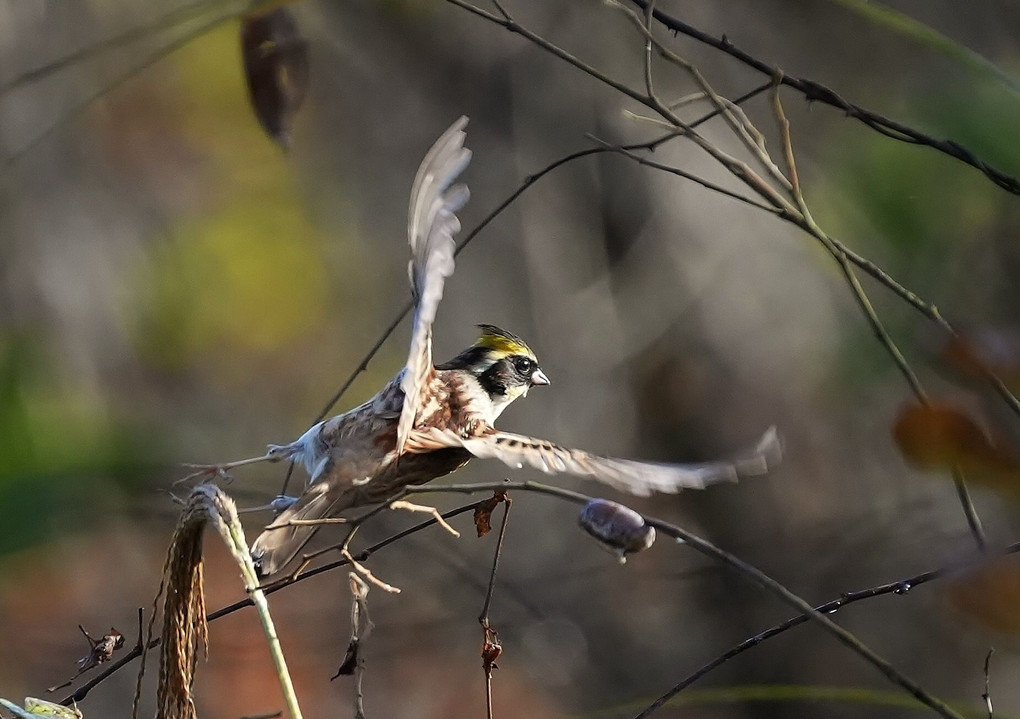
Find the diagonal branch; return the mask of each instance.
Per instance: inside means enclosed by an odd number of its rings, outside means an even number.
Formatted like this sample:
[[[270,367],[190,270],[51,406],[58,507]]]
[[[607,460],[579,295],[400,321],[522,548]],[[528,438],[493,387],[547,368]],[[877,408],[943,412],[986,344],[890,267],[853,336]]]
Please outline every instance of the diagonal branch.
[[[916,699],[947,719],[962,719],[961,715],[900,671],[847,630],[837,624],[781,584],[750,564],[676,525],[650,517],[644,517],[645,523],[665,535],[688,544],[691,548],[721,564],[731,567],[746,579],[769,592],[785,603],[795,608],[843,644],[874,666],[893,683],[899,686]],[[535,492],[577,504],[585,504],[593,498],[588,495],[530,481],[510,482],[508,481],[461,485],[407,487],[408,493],[448,492],[471,493],[503,489]]]
[[[996,168],[982,160],[978,155],[958,142],[948,139],[939,140],[909,126],[847,101],[825,85],[810,79],[785,76],[781,79],[783,84],[799,92],[809,101],[816,101],[838,109],[872,129],[891,138],[907,143],[926,146],[967,164],[979,170],[995,184],[1010,193],[1020,195],[1020,180]],[[656,8],[651,13],[655,19],[671,32],[683,34],[727,54],[764,75],[772,77],[778,73],[778,69],[737,47],[725,37],[716,38]],[[648,0],[630,0],[642,10],[648,7]]]
[[[808,615],[801,614],[776,625],[741,642],[706,664],[680,681],[637,715],[634,719],[644,719],[666,704],[675,696],[704,676],[728,661],[772,638],[808,621]],[[842,593],[838,598],[816,606],[815,610],[826,615],[833,614],[844,607],[859,601],[889,594],[905,594],[916,586],[944,577],[969,566],[961,565],[956,567],[943,567],[916,575],[912,577],[861,590]],[[1020,552],[1020,542],[1015,542],[994,555],[998,558]],[[977,558],[983,562],[988,555]]]

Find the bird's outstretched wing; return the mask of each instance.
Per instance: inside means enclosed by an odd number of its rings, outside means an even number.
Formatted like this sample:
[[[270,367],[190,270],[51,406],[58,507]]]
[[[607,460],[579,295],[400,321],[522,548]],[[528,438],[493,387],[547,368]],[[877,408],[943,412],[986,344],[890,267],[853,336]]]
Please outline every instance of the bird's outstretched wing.
[[[396,449],[400,454],[412,428],[420,400],[420,392],[433,369],[431,339],[432,327],[443,292],[445,279],[453,273],[455,244],[453,237],[462,227],[455,213],[467,202],[469,194],[466,185],[452,184],[470,161],[471,151],[463,147],[467,117],[461,117],[441,136],[429,151],[420,166],[412,187],[408,223],[408,237],[411,250],[409,273],[414,305],[410,351],[401,381],[405,399],[398,425]]]
[[[777,430],[773,427],[766,432],[753,450],[745,456],[736,460],[689,464],[661,464],[597,456],[582,450],[561,447],[545,440],[495,430],[480,437],[464,438],[451,431],[432,428],[412,431],[405,450],[411,452],[426,452],[445,447],[463,447],[476,457],[496,459],[512,467],[521,468],[526,465],[548,473],[566,473],[591,477],[628,493],[645,496],[653,492],[674,493],[686,488],[703,488],[710,484],[764,474],[778,462],[781,456],[781,443]]]

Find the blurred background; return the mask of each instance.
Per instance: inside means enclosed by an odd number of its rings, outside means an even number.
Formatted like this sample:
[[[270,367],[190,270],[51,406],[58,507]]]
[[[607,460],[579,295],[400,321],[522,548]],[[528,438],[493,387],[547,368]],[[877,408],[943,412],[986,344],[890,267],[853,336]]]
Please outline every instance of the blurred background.
[[[240,42],[242,5],[205,1],[3,0],[0,14],[0,695],[16,700],[67,680],[88,648],[75,625],[99,637],[112,625],[135,643],[137,607],[149,609],[178,511],[167,492],[185,462],[217,462],[249,456],[301,434],[407,300],[406,204],[414,171],[431,142],[461,113],[469,116],[471,202],[460,215],[468,231],[533,173],[567,153],[594,146],[587,133],[618,143],[647,140],[659,130],[624,115],[641,107],[527,42],[450,4],[420,0],[303,1],[289,6],[308,53],[308,91],[288,127],[286,151],[262,130],[248,99]],[[475,322],[497,323],[527,338],[553,382],[503,414],[501,426],[602,453],[665,461],[697,461],[733,455],[776,423],[786,440],[786,461],[769,477],[698,493],[635,499],[571,477],[555,481],[681,524],[752,563],[812,603],[973,557],[974,545],[948,472],[915,470],[899,453],[891,430],[909,389],[865,322],[836,266],[810,238],[767,214],[611,154],[572,162],[547,176],[480,233],[459,258],[435,327],[436,356],[444,360],[474,340]],[[728,647],[791,615],[791,610],[729,571],[666,539],[622,566],[576,528],[577,507],[517,493],[491,613],[505,650],[493,683],[498,717],[629,716]],[[976,170],[934,151],[892,141],[833,110],[784,91],[805,193],[819,224],[938,307],[966,334],[965,347],[1020,390],[1019,202]],[[795,75],[823,82],[848,99],[940,138],[952,138],[1010,175],[1020,175],[1020,11],[1015,4],[898,1],[885,7],[846,0],[660,1],[657,6]],[[374,631],[367,645],[366,709],[371,717],[477,717],[485,714],[478,623],[496,535],[477,539],[465,514],[459,540],[432,528],[374,555],[369,566],[403,594],[369,593]],[[854,605],[833,617],[938,696],[980,712],[984,657],[992,645],[991,692],[1000,715],[1020,715],[1020,568],[1008,559],[916,589]],[[349,594],[344,571],[325,574],[273,595],[272,607],[307,717],[351,714],[351,679],[331,681],[349,638]],[[1015,456],[1018,423],[933,325],[879,285],[863,280],[880,314],[932,395],[965,410],[1007,456]],[[803,685],[895,691],[876,671],[815,628],[805,625],[738,657],[694,688]],[[198,671],[199,716],[228,718],[274,712],[283,706],[256,617],[247,610],[211,624],[209,660]],[[621,12],[601,2],[513,0],[507,8],[525,25],[624,83],[642,88],[642,40]],[[874,695],[866,704],[748,701],[734,690],[691,708],[665,708],[659,716],[899,716],[911,711]],[[1020,539],[1012,472],[990,484],[972,473],[971,489],[992,548]],[[657,27],[657,35],[698,66],[719,92],[734,98],[766,79],[728,57]],[[409,331],[405,321],[341,401],[338,412],[370,397],[404,362]],[[244,596],[238,573],[217,539],[208,539],[206,572],[210,610]],[[134,664],[92,691],[81,707],[86,717],[125,716],[135,682]],[[240,469],[228,490],[242,506],[261,505],[280,490],[284,467]],[[674,140],[654,157],[733,187],[733,181],[688,143]],[[364,547],[420,519],[388,512],[359,534]],[[675,67],[655,65],[660,94],[672,100],[694,89]],[[776,151],[778,140],[766,95],[744,106]],[[505,467],[478,461],[456,475],[457,482],[502,480]],[[703,134],[735,154],[742,151],[717,120]],[[270,519],[264,513],[247,518],[250,537]],[[466,499],[428,495],[443,510]]]

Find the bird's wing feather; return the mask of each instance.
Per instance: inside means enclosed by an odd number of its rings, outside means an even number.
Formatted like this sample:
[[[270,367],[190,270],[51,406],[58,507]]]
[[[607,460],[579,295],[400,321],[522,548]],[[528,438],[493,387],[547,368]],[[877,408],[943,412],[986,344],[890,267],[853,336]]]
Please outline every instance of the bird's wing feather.
[[[401,451],[412,428],[420,402],[420,393],[433,369],[431,342],[432,327],[443,292],[445,280],[454,270],[454,236],[460,229],[460,223],[455,214],[467,201],[469,194],[466,185],[452,184],[470,161],[471,151],[463,147],[467,117],[461,117],[439,139],[428,152],[419,169],[412,187],[408,224],[408,235],[411,252],[409,271],[414,307],[411,341],[409,355],[401,380],[404,399],[397,434],[397,453]]]
[[[752,452],[738,460],[690,464],[651,463],[597,456],[582,450],[561,447],[545,440],[495,430],[480,437],[464,438],[451,431],[432,428],[412,432],[405,450],[411,452],[428,452],[444,447],[463,447],[476,457],[496,459],[512,467],[520,468],[526,465],[548,473],[567,473],[590,477],[632,494],[645,496],[653,492],[674,493],[686,488],[703,488],[710,484],[763,474],[780,460],[781,442],[774,426],[766,432]]]

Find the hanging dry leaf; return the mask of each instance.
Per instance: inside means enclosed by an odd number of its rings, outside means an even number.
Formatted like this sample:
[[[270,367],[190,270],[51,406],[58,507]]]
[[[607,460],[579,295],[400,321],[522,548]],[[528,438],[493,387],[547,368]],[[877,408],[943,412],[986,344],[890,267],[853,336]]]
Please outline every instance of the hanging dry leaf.
[[[354,675],[359,656],[359,641],[352,639],[347,649],[345,656],[335,674],[331,677],[331,681],[343,676],[350,676]]]
[[[242,20],[241,40],[244,69],[251,102],[258,120],[267,133],[284,147],[288,146],[293,119],[304,100],[309,82],[308,44],[299,31],[292,13],[288,8],[279,7],[268,12],[249,16]]]
[[[918,405],[912,404],[904,408],[897,417],[893,427],[894,439],[903,456],[916,466],[927,469],[948,469],[959,468],[971,480],[999,489],[1020,489],[1020,461],[1014,451],[1002,442],[994,440],[972,419],[961,409],[945,404]]]
[[[91,637],[83,627],[79,625],[81,631],[90,645],[90,653],[78,660],[79,674],[111,659],[115,650],[124,647],[125,637],[113,627],[110,632],[98,640]]]
[[[483,669],[487,676],[491,676],[492,671],[499,668],[495,661],[501,656],[503,649],[498,637],[498,633],[490,627],[483,627],[483,631],[484,635],[481,655],[483,663]]]
[[[86,631],[82,625],[77,626],[89,644],[90,649],[88,654],[77,660],[78,670],[72,678],[62,684],[48,688],[46,692],[53,692],[70,685],[81,674],[99,665],[112,659],[115,650],[122,648],[125,642],[124,636],[114,628],[100,639],[95,639]]]
[[[492,513],[498,504],[504,500],[504,496],[498,492],[494,496],[477,504],[474,510],[473,517],[477,532],[478,537],[484,536],[490,532],[492,528],[491,523],[491,517]]]

